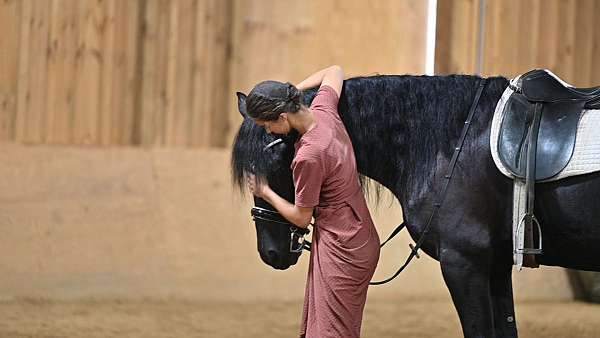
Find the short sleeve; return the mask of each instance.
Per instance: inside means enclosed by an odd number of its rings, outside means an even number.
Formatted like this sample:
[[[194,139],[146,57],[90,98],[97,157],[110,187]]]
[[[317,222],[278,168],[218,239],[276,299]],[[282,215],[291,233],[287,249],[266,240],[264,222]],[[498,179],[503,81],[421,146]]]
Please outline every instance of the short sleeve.
[[[311,109],[316,109],[323,110],[338,117],[338,105],[339,99],[335,90],[331,87],[327,85],[322,85],[317,92],[311,104]]]
[[[310,158],[303,158],[295,160],[292,167],[295,190],[295,205],[302,207],[316,207],[319,203],[320,193],[324,175],[321,161],[318,158],[312,157]]]

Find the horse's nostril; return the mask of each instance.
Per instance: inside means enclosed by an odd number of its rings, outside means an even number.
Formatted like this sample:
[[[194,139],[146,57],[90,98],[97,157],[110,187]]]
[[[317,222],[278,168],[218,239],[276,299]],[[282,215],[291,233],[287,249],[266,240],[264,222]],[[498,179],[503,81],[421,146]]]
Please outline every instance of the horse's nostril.
[[[277,260],[277,254],[275,250],[268,250],[267,254],[270,262],[273,263],[275,263]]]

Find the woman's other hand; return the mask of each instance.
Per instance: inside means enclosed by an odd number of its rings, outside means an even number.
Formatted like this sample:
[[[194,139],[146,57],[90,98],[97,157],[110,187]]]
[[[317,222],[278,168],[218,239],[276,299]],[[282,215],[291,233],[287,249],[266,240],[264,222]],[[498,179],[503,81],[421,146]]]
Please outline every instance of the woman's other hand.
[[[247,178],[247,182],[249,190],[256,196],[256,197],[265,199],[264,198],[266,191],[271,188],[266,184],[267,183],[260,180],[257,180],[254,174],[248,174]]]
[[[339,98],[341,93],[344,79],[344,72],[341,66],[337,65],[334,65],[318,71],[296,85],[297,89],[302,91],[308,89],[317,87],[323,85],[327,85],[333,88],[336,92]]]
[[[265,181],[263,180],[256,179],[255,175],[251,174],[247,174],[246,178],[248,187],[253,194],[255,196],[262,199],[273,207],[285,218],[292,223],[299,227],[307,228],[311,221],[314,209],[313,207],[300,207],[293,204],[283,198],[273,191]]]

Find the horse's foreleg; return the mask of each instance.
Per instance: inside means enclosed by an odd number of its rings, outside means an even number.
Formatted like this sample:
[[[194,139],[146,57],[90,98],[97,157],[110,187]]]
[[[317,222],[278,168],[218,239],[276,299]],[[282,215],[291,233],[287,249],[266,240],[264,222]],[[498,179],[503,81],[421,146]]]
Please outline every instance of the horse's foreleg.
[[[490,277],[490,288],[492,300],[495,333],[497,338],[503,337],[514,338],[518,337],[516,323],[513,298],[511,272],[512,274],[512,265],[508,264],[500,265],[492,269]]]
[[[482,256],[475,259],[470,259],[459,253],[448,250],[442,250],[444,251],[440,256],[440,262],[443,276],[459,316],[465,338],[494,338],[492,304],[490,294],[490,282],[489,265],[477,261],[477,259],[481,260]]]

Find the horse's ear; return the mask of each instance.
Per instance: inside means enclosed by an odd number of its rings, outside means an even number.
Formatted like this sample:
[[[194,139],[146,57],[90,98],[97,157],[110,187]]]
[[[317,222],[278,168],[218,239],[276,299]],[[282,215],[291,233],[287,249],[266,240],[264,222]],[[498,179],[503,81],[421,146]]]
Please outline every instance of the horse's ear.
[[[236,93],[238,100],[238,109],[243,118],[246,119],[248,116],[246,108],[246,94],[240,92],[236,92]]]

